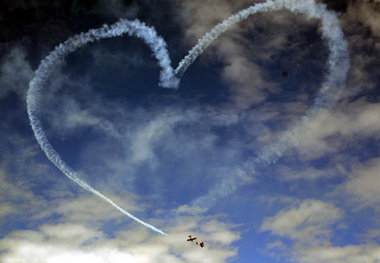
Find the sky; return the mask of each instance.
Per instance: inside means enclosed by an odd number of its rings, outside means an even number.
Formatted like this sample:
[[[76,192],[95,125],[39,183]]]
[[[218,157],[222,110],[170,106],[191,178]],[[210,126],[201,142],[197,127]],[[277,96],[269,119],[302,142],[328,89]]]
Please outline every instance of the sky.
[[[371,263],[380,262],[380,19],[380,0],[279,0],[269,1],[243,0],[164,0],[28,1],[14,0],[0,3],[0,229],[0,263],[30,263],[93,262],[98,263],[139,262],[191,263],[195,262],[284,263]],[[235,14],[248,8],[255,13],[240,22]],[[186,240],[190,234],[205,242],[204,249]]]

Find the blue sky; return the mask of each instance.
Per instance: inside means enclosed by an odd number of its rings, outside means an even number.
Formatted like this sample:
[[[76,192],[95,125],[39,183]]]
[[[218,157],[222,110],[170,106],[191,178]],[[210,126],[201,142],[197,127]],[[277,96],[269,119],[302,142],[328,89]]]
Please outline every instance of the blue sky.
[[[328,62],[331,48],[322,34],[335,30],[322,28],[322,21],[285,10],[255,14],[217,38],[184,72],[177,90],[159,87],[161,67],[142,39],[127,36],[105,39],[81,47],[68,55],[44,82],[39,103],[39,116],[49,142],[71,168],[78,172],[78,177],[132,214],[168,234],[161,235],[132,220],[107,203],[70,180],[48,160],[36,141],[28,120],[26,97],[29,84],[42,59],[59,44],[79,33],[124,19],[138,19],[154,29],[165,42],[174,68],[201,37],[221,21],[259,1],[200,0],[163,2],[153,1],[99,1],[89,4],[72,1],[51,5],[37,1],[28,4],[16,1],[5,5],[0,12],[0,23],[5,30],[0,34],[0,125],[2,133],[0,140],[0,261],[5,263],[18,262],[170,262],[334,262],[380,262],[380,194],[380,153],[378,148],[380,125],[379,82],[380,24],[379,1],[321,1],[329,12],[335,12],[348,45],[349,67],[343,90],[331,108],[320,107],[313,115],[308,113],[329,73]],[[203,249],[185,241],[189,233],[207,244]],[[269,149],[282,147],[278,158],[263,158]],[[288,3],[314,5],[314,1],[292,1]],[[345,67],[338,64],[335,76]]]

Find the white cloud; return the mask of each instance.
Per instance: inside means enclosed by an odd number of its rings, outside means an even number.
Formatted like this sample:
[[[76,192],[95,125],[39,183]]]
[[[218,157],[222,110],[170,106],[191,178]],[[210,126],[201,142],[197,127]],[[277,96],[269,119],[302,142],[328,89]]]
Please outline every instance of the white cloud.
[[[120,218],[120,212],[115,209],[110,205],[102,200],[91,194],[85,193],[83,197],[77,198],[70,198],[62,199],[54,206],[56,207],[51,207],[49,213],[56,213],[60,215],[64,215],[66,219],[71,222],[78,223],[85,221],[86,222],[90,222],[93,224],[105,220],[121,220],[125,218]],[[122,198],[108,194],[106,195],[108,196],[123,208],[132,213],[141,212],[145,208],[143,203],[137,203],[137,197],[132,194],[124,193],[123,198]]]
[[[303,250],[296,253],[296,257],[299,262],[308,263],[375,263],[380,262],[380,246],[373,244],[366,245],[351,245],[340,247],[329,246],[323,247],[316,247],[309,249]]]
[[[380,246],[373,241],[373,238],[377,237],[379,232],[378,229],[372,229],[365,235],[369,242],[361,245],[353,245],[335,246],[330,243],[333,232],[333,227],[343,216],[342,210],[329,203],[313,200],[306,200],[296,207],[285,209],[272,217],[264,219],[261,230],[265,231],[269,231],[273,234],[284,238],[288,238],[294,241],[293,245],[287,246],[280,239],[267,243],[268,254],[276,258],[284,257],[295,262],[310,263],[371,263],[380,262]]]
[[[354,138],[374,138],[379,139],[380,123],[380,103],[370,103],[360,100],[345,106],[341,105],[334,111],[320,110],[314,118],[310,119],[301,126],[295,128],[293,133],[290,134],[289,139],[293,141],[293,144],[301,154],[302,158],[309,159],[317,158],[327,153],[337,152],[343,149],[352,142]],[[273,140],[270,135],[266,138],[261,138],[262,140],[267,141]]]
[[[241,237],[238,233],[231,230],[231,226],[211,217],[199,216],[175,216],[166,220],[168,236],[154,234],[139,226],[128,230],[121,230],[116,232],[114,237],[109,237],[85,219],[80,222],[72,223],[67,219],[61,224],[43,224],[36,230],[21,230],[10,233],[0,241],[0,261],[6,263],[21,262],[55,263],[66,262],[77,263],[88,262],[110,263],[125,262],[141,262],[145,263],[154,262],[176,263],[183,262],[195,263],[200,261],[218,263],[226,262],[237,254],[237,249],[232,246],[232,242],[236,241]],[[191,233],[206,244],[205,248],[201,248],[192,243],[186,241],[187,235]],[[224,242],[219,242],[221,237]]]
[[[292,207],[281,211],[274,216],[273,217],[265,218],[261,226],[261,231],[271,231],[272,234],[276,235],[296,241],[299,245],[308,247],[314,245],[323,244],[329,241],[331,234],[332,236],[331,226],[343,217],[343,212],[338,208],[331,204],[316,200],[305,200],[296,207]]]
[[[357,203],[359,203],[361,207],[372,207],[374,208],[379,207],[380,203],[380,158],[375,158],[355,167],[352,172],[349,180],[345,183],[344,188],[347,194],[355,199]]]
[[[60,191],[54,187],[43,191],[45,196],[49,196],[52,200],[46,200],[34,194],[30,184],[23,185],[22,181],[13,186],[5,180],[5,172],[0,171],[0,201],[4,218],[10,212],[21,215],[18,220],[26,220],[25,211],[20,210],[32,210],[27,213],[28,226],[34,226],[43,222],[39,227],[28,230],[23,229],[5,233],[0,242],[0,262],[4,263],[23,262],[33,263],[96,262],[102,263],[133,262],[163,262],[167,263],[190,262],[226,262],[232,257],[237,256],[237,249],[231,244],[241,238],[238,232],[232,230],[233,226],[227,223],[222,222],[215,217],[202,215],[205,210],[198,208],[191,208],[183,206],[172,211],[162,211],[173,216],[164,220],[158,219],[147,219],[152,224],[162,226],[166,226],[165,231],[169,233],[169,237],[160,236],[144,228],[128,219],[106,203],[91,195],[81,191],[82,195],[76,198],[69,191]],[[111,196],[120,205],[133,213],[145,210],[145,206],[137,196],[124,194],[119,198]],[[193,234],[206,243],[206,247],[202,248],[186,241],[187,234]],[[115,229],[114,236],[108,236],[101,228]]]
[[[14,174],[7,172],[6,168],[3,168],[1,163],[0,168],[0,222],[6,220],[7,216],[14,215],[20,216],[29,214],[29,216],[38,209],[46,209],[48,205],[45,199],[39,195],[35,194],[30,188],[30,183],[26,180],[16,180],[21,177],[15,178]],[[36,175],[37,174],[42,171],[38,171],[38,165],[32,168],[35,168]]]

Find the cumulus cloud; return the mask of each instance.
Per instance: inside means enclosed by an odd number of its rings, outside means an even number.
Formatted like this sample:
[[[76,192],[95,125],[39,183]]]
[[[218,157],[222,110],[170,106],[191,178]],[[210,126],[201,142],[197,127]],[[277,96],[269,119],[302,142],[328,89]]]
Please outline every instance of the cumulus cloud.
[[[267,245],[268,254],[276,258],[281,258],[282,256],[295,262],[316,263],[359,263],[372,263],[380,260],[380,246],[373,241],[378,235],[378,229],[370,229],[365,236],[368,242],[358,245],[350,245],[336,246],[331,243],[331,239],[337,228],[337,223],[343,219],[344,214],[343,210],[329,203],[317,200],[306,200],[295,206],[282,210],[273,217],[265,218],[261,226],[261,231],[271,231],[272,234],[282,238],[269,242]],[[292,240],[294,243],[288,246],[284,241],[288,239]],[[365,179],[363,184],[366,185]]]
[[[376,103],[371,103],[361,100],[359,100],[348,105],[341,105],[334,111],[323,110],[319,111],[317,115],[308,121],[294,133],[290,137],[296,148],[301,154],[302,158],[306,159],[314,159],[329,153],[337,152],[345,149],[348,145],[352,143],[353,138],[361,139],[370,138],[378,138],[380,127],[380,104]],[[271,137],[265,138],[260,138],[266,141]]]
[[[310,263],[372,263],[380,261],[380,246],[373,244],[369,244],[367,245],[352,245],[340,247],[328,246],[322,247],[324,246],[303,250],[296,253],[296,257],[299,262]]]
[[[51,185],[43,190],[43,195],[37,194],[30,183],[23,181],[8,183],[6,170],[0,169],[0,221],[5,224],[11,219],[15,223],[22,223],[23,227],[19,227],[15,230],[9,229],[3,235],[0,241],[0,261],[5,263],[18,262],[40,262],[44,263],[69,262],[130,262],[200,262],[226,262],[237,255],[237,249],[232,243],[240,239],[240,234],[234,230],[234,225],[221,221],[218,216],[209,216],[204,214],[205,210],[200,208],[184,206],[176,208],[171,211],[161,210],[161,214],[170,214],[170,217],[161,218],[147,218],[148,221],[164,227],[169,236],[165,237],[157,235],[131,221],[106,203],[82,191],[78,195]],[[109,195],[123,207],[134,213],[142,213],[154,208],[145,204],[142,198],[124,191],[120,196]],[[207,244],[203,249],[186,241],[187,234],[192,234],[203,240]],[[17,217],[7,218],[11,213]]]
[[[349,196],[353,197],[356,202],[362,207],[370,207],[379,209],[380,207],[380,158],[375,158],[367,161],[359,165],[354,166],[349,179],[344,185],[344,189]]]
[[[76,223],[87,222],[93,225],[98,225],[104,222],[110,221],[119,222],[123,220],[129,220],[124,217],[120,217],[120,212],[116,210],[111,206],[104,202],[100,202],[99,198],[85,194],[79,198],[73,197],[67,197],[55,203],[54,207],[51,207],[46,214],[51,214],[55,213],[64,216],[65,220],[68,222]],[[122,207],[132,213],[141,212],[146,208],[142,201],[139,205],[137,202],[138,198],[134,195],[130,193],[124,193],[121,197],[110,194],[108,195]]]
[[[301,246],[309,247],[325,243],[329,241],[332,234],[331,226],[338,222],[343,216],[343,211],[331,204],[321,201],[312,199],[303,201],[297,206],[282,210],[273,217],[265,218],[261,226],[261,231],[269,231],[273,234],[284,238],[288,238],[294,241]]]
[[[63,224],[64,225],[50,225],[44,226],[38,231],[20,231],[12,234],[0,241],[0,246],[2,250],[6,249],[7,253],[2,253],[1,258],[2,262],[6,263],[15,262],[39,262],[43,263],[64,262],[109,262],[113,263],[120,262],[170,262],[174,263],[183,262],[226,262],[226,260],[232,256],[236,255],[236,250],[229,250],[216,246],[212,248],[206,247],[202,249],[191,244],[186,244],[186,237],[178,235],[164,238],[155,238],[143,233],[136,233],[123,231],[118,233],[117,237],[108,240],[101,232],[93,230],[83,225],[79,225]]]
[[[35,222],[47,216],[51,216],[52,212],[46,212],[57,204],[53,201],[49,202],[45,196],[40,193],[36,193],[33,187],[37,180],[33,179],[33,176],[38,175],[42,172],[42,178],[46,172],[38,170],[38,165],[31,167],[34,169],[28,181],[22,178],[18,175],[15,175],[2,166],[0,169],[0,223],[5,226],[22,224],[28,226],[33,226]],[[70,195],[69,193],[60,191],[58,186],[54,191],[52,191],[50,196],[52,199]],[[1,235],[7,234],[14,229],[11,227],[5,227],[0,230]]]
[[[138,226],[127,230],[123,227],[118,229],[114,227],[115,233],[111,236],[102,231],[93,219],[87,218],[76,220],[71,216],[67,217],[63,213],[64,223],[54,224],[45,223],[32,230],[20,230],[10,233],[0,241],[0,260],[5,263],[16,262],[39,262],[43,263],[68,262],[123,262],[127,261],[140,262],[171,262],[175,263],[182,262],[226,262],[237,254],[237,249],[231,244],[240,239],[240,234],[232,229],[233,225],[222,222],[215,217],[200,214],[194,215],[177,215],[169,219],[170,223],[158,220],[167,225],[166,230],[170,236],[160,236]],[[186,237],[190,233],[207,243],[203,249],[192,243],[186,241]],[[72,210],[81,214],[85,213],[83,207],[77,206]],[[107,228],[113,229],[111,224],[115,225],[115,221],[109,221]]]
[[[1,125],[3,133],[0,139],[0,148],[3,149],[0,155],[0,216],[0,221],[5,222],[10,218],[14,220],[24,217],[32,217],[32,214],[38,209],[45,209],[49,206],[46,200],[40,193],[36,193],[31,189],[42,182],[54,184],[49,178],[54,173],[46,163],[39,161],[37,157],[39,152],[38,146],[34,144],[33,140],[17,132],[5,123]],[[60,192],[60,188],[65,184],[57,183],[56,193]],[[1,229],[1,231],[9,231],[9,229]]]
[[[322,263],[332,263],[355,262],[368,263],[377,262],[380,258],[380,247],[371,240],[367,243],[359,245],[352,245],[336,246],[332,244],[332,237],[337,233],[337,229],[345,227],[342,222],[345,217],[343,210],[330,203],[317,200],[310,199],[303,201],[299,204],[283,210],[278,213],[273,217],[265,218],[261,226],[261,231],[270,231],[274,235],[282,239],[276,238],[267,244],[267,253],[273,257],[278,258],[285,258],[293,262]],[[294,241],[289,244],[286,240]]]

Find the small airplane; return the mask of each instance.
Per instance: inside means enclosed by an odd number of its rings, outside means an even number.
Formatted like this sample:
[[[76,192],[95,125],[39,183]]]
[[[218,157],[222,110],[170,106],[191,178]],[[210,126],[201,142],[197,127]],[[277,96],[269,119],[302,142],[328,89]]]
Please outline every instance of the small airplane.
[[[197,239],[197,237],[193,237],[190,235],[189,234],[187,241],[191,241],[192,242]],[[203,241],[201,242],[195,242],[196,245],[198,245],[203,248],[205,245]]]
[[[200,243],[199,242],[199,246],[203,248],[205,245],[203,241]],[[195,243],[198,245],[198,242]]]
[[[197,240],[197,237],[192,237],[191,235],[187,236],[190,237],[186,240],[189,241],[193,242],[196,238]]]

